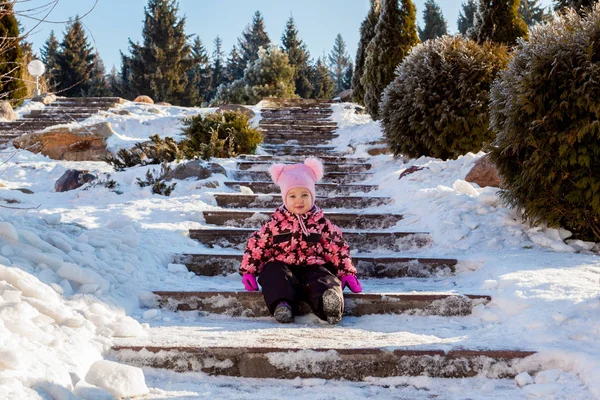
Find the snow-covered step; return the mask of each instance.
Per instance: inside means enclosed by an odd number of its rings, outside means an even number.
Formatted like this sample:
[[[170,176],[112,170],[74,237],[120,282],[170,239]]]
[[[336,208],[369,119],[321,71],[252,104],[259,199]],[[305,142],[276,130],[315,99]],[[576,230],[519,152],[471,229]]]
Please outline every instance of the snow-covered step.
[[[294,121],[313,121],[331,122],[330,116],[334,114],[330,111],[322,112],[290,111],[272,112],[263,110],[261,113],[262,120],[285,121],[285,120]]]
[[[462,378],[480,375],[492,378],[511,378],[527,368],[526,358],[535,354],[531,351],[515,350],[470,350],[456,349],[448,351],[440,349],[415,350],[411,349],[314,347],[310,348],[288,348],[278,342],[279,347],[211,347],[201,340],[194,342],[186,341],[186,345],[176,345],[170,336],[190,335],[189,331],[165,332],[166,343],[162,343],[157,336],[147,338],[147,344],[128,345],[126,340],[117,340],[117,344],[112,348],[111,357],[120,362],[141,367],[163,368],[181,372],[192,371],[210,374],[251,378],[293,379],[298,377],[308,379],[340,379],[354,381],[362,381],[369,377],[424,376],[442,378]]]
[[[431,245],[431,238],[430,234],[422,232],[387,232],[365,231],[343,231],[344,238],[349,244],[351,249],[357,250],[361,252],[373,252],[383,249],[400,252],[413,249],[426,247]],[[200,242],[209,247],[233,248],[243,250],[250,236],[255,230],[251,228],[228,228],[226,229],[198,229],[189,231],[189,237]]]
[[[405,277],[426,278],[434,276],[449,276],[453,274],[457,263],[456,259],[406,257],[397,255],[371,255],[360,253],[351,257],[356,267],[360,278],[392,278]],[[234,252],[222,251],[199,254],[182,254],[174,256],[174,262],[186,265],[188,270],[200,276],[214,276],[225,275],[238,272],[242,256],[242,252]]]
[[[291,164],[297,162],[303,162],[304,159],[289,161],[285,158],[280,160],[276,158],[263,159],[270,161],[264,161],[262,159],[255,161],[237,161],[237,168],[240,170],[244,170],[267,171],[270,166],[275,163]],[[323,162],[324,170],[327,172],[337,172],[354,173],[365,172],[371,169],[371,164],[355,162],[356,163]]]
[[[259,125],[259,129],[265,133],[272,132],[276,133],[279,132],[284,132],[302,134],[312,134],[317,135],[321,134],[324,135],[331,134],[337,130],[337,126],[310,126],[289,124],[287,125],[277,125],[263,124]]]
[[[249,163],[264,163],[267,165],[271,165],[271,163],[279,162],[286,163],[296,163],[305,161],[305,157],[301,156],[285,155],[281,156],[265,155],[241,155],[237,158]],[[326,170],[328,165],[338,164],[342,166],[346,164],[362,164],[369,165],[370,170],[370,164],[366,164],[369,160],[368,158],[360,157],[334,156],[322,156],[320,158],[326,166]]]
[[[343,183],[347,184],[352,183],[361,182],[367,179],[373,178],[373,173],[357,173],[335,172],[326,172],[322,179],[322,183],[333,183],[338,184]],[[240,170],[228,172],[228,175],[233,179],[240,181],[262,181],[262,182],[270,180],[270,175],[268,171]]]
[[[301,138],[273,138],[265,137],[265,141],[263,142],[263,146],[274,146],[279,145],[286,146],[293,145],[301,147],[306,146],[326,145],[330,144],[330,139]]]
[[[331,212],[326,210],[325,214],[331,222],[343,229],[384,229],[389,228],[397,224],[404,217],[400,214],[387,214],[369,213]],[[221,210],[217,211],[203,211],[203,215],[206,223],[213,225],[220,225],[242,227],[258,227],[273,214],[272,210]]]
[[[275,196],[271,195],[253,194],[223,193],[213,193],[218,206],[226,208],[274,208],[282,205],[282,199],[280,195]],[[334,197],[328,197],[316,196],[315,202],[323,209],[341,208],[354,209],[361,209],[385,205],[392,203],[394,199],[387,197],[344,196]]]
[[[259,127],[271,126],[290,127],[288,126],[309,127],[324,127],[337,128],[337,123],[330,121],[317,120],[313,121],[304,119],[300,120],[281,119],[271,118],[266,119],[262,118],[259,123]]]
[[[319,183],[315,183],[316,196],[342,195],[346,195],[371,192],[378,189],[378,185],[349,184]],[[280,195],[280,191],[279,187],[271,181],[229,181],[224,183],[224,185],[235,190],[240,190],[240,187],[248,187],[253,193],[270,194]]]
[[[276,155],[299,155],[312,156],[319,157],[325,155],[343,155],[340,153],[335,151],[335,147],[331,146],[309,145],[299,147],[298,145],[264,144],[261,146],[264,150]]]
[[[491,297],[483,295],[462,295],[438,293],[381,294],[377,293],[344,293],[344,316],[359,316],[379,314],[401,314],[405,313],[413,315],[463,316],[471,314],[473,307],[491,301]],[[248,317],[262,317],[270,315],[260,292],[224,292],[220,291],[204,292],[178,292],[154,291],[155,300],[158,307],[181,311],[197,310],[208,313]],[[305,303],[299,303],[299,315],[311,313],[309,306]]]

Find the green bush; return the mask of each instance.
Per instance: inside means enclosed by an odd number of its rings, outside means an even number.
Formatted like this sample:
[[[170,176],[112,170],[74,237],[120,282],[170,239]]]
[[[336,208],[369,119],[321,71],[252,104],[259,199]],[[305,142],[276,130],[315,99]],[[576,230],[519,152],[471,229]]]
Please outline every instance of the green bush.
[[[401,154],[412,157],[428,156],[446,159],[481,150],[484,143],[494,139],[488,122],[489,89],[499,70],[504,69],[509,62],[506,47],[487,42],[482,45],[461,36],[445,36],[437,39],[427,41],[415,47],[398,67],[395,80],[385,89],[380,107],[383,127],[389,147],[396,155]]]
[[[199,115],[186,119],[184,122],[185,127],[182,133],[187,137],[179,144],[187,158],[194,158],[200,153],[206,153],[208,145],[212,144],[210,151],[214,157],[225,157],[234,156],[240,154],[250,154],[254,153],[257,147],[262,141],[262,133],[257,129],[251,128],[249,124],[249,117],[243,113],[230,111],[210,114],[206,116]]]
[[[533,223],[544,222],[551,226],[561,226],[573,231],[577,238],[600,241],[600,6],[597,2],[589,15],[580,18],[573,10],[545,25],[532,30],[530,39],[519,44],[508,69],[501,74],[491,91],[490,125],[498,133],[490,157],[497,166],[505,186],[502,196],[510,204],[522,210],[525,218]]]
[[[152,186],[152,193],[165,196],[170,196],[170,195],[176,186],[177,182],[169,185],[164,181],[167,176],[171,171],[171,166],[167,163],[162,163],[160,171],[148,170],[146,174],[146,179],[144,180],[137,178],[137,184],[142,187]]]
[[[118,171],[122,171],[127,168],[139,165],[158,164],[180,160],[184,157],[183,151],[175,140],[169,137],[162,139],[157,134],[151,136],[149,142],[141,143],[136,143],[133,149],[120,149],[115,156],[111,156],[103,157],[102,160],[112,165]]]

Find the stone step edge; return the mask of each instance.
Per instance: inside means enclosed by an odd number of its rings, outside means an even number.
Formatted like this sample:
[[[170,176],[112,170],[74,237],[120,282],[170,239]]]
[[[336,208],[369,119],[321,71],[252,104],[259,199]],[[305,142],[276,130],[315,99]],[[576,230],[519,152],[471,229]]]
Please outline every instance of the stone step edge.
[[[431,232],[407,231],[391,231],[379,230],[357,229],[342,229],[342,234],[369,235],[391,235],[389,236],[397,235],[401,236],[412,235],[431,235]],[[246,228],[232,227],[230,228],[217,228],[195,229],[190,229],[188,230],[190,237],[204,233],[214,234],[221,233],[247,233],[249,234],[254,232],[258,229],[252,228]]]
[[[293,379],[297,378],[343,379],[353,381],[362,381],[369,377],[422,376],[445,378],[459,378],[483,375],[489,378],[512,378],[522,371],[535,372],[523,360],[537,353],[533,351],[511,349],[493,350],[488,349],[482,350],[455,349],[451,350],[424,350],[365,348],[308,348],[220,347],[189,346],[185,347],[167,346],[117,346],[112,347],[112,356],[119,361],[139,366],[166,368],[180,372],[189,371],[204,372],[209,374],[253,378]],[[291,357],[287,355],[301,353]]]
[[[424,294],[414,293],[395,293],[391,294],[381,293],[344,293],[345,304],[344,315],[349,316],[357,316],[381,314],[398,314],[405,313],[421,315],[464,316],[471,314],[472,308],[477,305],[490,303],[492,297],[487,295],[480,295],[437,293]],[[210,313],[249,317],[261,317],[270,315],[264,302],[261,292],[222,292],[217,291],[195,292],[169,291],[154,291],[158,307],[181,311],[199,310]],[[301,303],[300,314],[308,314],[310,310],[307,305]]]
[[[378,185],[366,184],[346,184],[326,183],[318,182],[314,184],[317,186],[349,186],[358,188],[367,187],[373,190],[378,189]],[[222,183],[227,186],[228,185],[238,185],[242,186],[255,184],[272,185],[277,185],[271,181],[226,181]],[[264,171],[256,171],[259,172],[266,172]]]

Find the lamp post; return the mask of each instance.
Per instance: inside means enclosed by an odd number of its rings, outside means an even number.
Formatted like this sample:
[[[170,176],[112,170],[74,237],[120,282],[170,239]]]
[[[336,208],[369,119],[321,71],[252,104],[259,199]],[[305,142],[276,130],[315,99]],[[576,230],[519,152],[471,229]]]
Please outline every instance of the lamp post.
[[[39,77],[44,74],[45,70],[45,66],[42,61],[36,59],[28,63],[28,72],[33,76],[36,78],[36,85],[35,89],[34,96],[38,96],[40,95],[39,84]]]

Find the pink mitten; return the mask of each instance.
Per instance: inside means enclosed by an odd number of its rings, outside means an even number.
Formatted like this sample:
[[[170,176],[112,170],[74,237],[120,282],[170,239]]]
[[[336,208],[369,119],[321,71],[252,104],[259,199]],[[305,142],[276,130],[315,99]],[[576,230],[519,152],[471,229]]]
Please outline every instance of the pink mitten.
[[[342,276],[341,280],[342,286],[342,291],[346,286],[347,285],[353,293],[358,293],[362,292],[362,287],[359,281],[356,277],[357,276],[349,275],[344,275],[346,276]]]
[[[242,281],[246,291],[258,291],[258,285],[256,279],[254,275],[249,273],[243,274]]]

